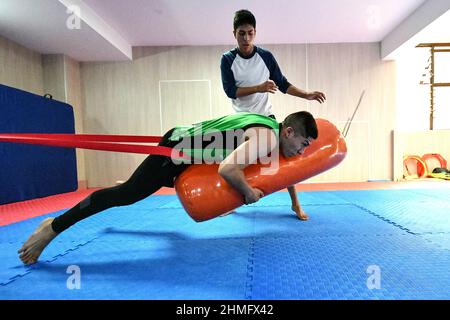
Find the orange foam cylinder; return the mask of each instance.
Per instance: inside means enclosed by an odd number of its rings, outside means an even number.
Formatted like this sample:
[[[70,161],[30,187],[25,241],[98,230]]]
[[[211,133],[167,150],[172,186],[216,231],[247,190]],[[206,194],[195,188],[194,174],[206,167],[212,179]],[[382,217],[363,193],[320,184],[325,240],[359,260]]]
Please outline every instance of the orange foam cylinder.
[[[278,167],[270,170],[277,170],[274,175],[261,174],[261,168],[270,165],[252,164],[244,169],[245,177],[250,185],[263,191],[265,196],[300,182],[328,170],[337,165],[345,158],[347,150],[345,140],[337,128],[329,121],[322,119],[316,119],[319,134],[318,138],[307,147],[302,155],[286,158],[281,153]],[[219,164],[199,164],[190,166],[175,180],[175,187],[178,197],[184,208],[194,221],[200,222],[214,218],[244,204],[244,197],[224,180],[218,173]]]

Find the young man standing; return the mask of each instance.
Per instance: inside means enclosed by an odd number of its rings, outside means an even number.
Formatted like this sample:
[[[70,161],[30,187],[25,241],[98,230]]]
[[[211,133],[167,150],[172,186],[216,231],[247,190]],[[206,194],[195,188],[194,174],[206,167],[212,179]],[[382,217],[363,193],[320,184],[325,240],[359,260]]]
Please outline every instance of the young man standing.
[[[228,97],[232,99],[232,103],[233,109],[237,112],[249,112],[256,113],[274,118],[271,105],[269,101],[269,93],[275,93],[278,89],[283,93],[309,100],[315,100],[322,103],[326,100],[325,95],[321,92],[315,91],[309,93],[291,84],[283,75],[272,53],[253,44],[256,33],[256,20],[253,14],[247,10],[240,10],[235,13],[233,28],[234,26],[233,34],[237,41],[238,47],[223,54],[221,62],[221,69],[222,81],[224,90]],[[292,209],[301,220],[307,220],[308,217],[301,207],[296,193],[295,186],[290,186],[288,189],[292,202]]]

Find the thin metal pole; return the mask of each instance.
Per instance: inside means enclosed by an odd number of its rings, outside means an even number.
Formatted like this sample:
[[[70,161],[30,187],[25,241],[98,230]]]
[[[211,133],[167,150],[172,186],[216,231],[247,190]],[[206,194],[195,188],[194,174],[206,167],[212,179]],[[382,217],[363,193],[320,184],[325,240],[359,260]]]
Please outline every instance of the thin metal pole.
[[[431,52],[430,81],[430,120],[429,118],[430,124],[430,130],[433,130],[434,112],[434,55],[435,49],[433,45],[431,48]]]

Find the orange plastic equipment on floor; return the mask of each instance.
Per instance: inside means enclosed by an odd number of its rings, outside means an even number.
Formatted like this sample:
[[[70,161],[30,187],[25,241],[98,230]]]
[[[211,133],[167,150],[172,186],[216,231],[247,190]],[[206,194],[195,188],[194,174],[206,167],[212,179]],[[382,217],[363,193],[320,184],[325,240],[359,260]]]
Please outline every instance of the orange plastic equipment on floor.
[[[329,121],[322,119],[316,119],[319,136],[305,151],[302,155],[290,158],[286,158],[280,155],[278,168],[269,170],[277,170],[275,174],[262,174],[262,167],[269,167],[269,165],[254,164],[247,167],[244,171],[247,180],[252,187],[262,190],[265,196],[274,192],[278,191],[326,171],[337,165],[345,158],[347,150],[345,140],[337,128]],[[201,164],[188,167],[175,181],[175,188],[178,196],[185,210],[197,222],[209,220],[236,208],[244,204],[243,196],[230,186],[218,173],[218,164]]]

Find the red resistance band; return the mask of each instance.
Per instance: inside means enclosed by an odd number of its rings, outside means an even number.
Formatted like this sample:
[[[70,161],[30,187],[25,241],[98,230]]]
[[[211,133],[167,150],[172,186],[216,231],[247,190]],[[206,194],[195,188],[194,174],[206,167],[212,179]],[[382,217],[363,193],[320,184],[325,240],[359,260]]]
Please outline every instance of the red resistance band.
[[[82,134],[0,134],[0,142],[5,142],[31,144],[40,145],[98,150],[145,154],[149,154],[165,156],[181,159],[182,158],[191,159],[181,152],[169,147],[159,146],[147,146],[131,144],[117,143],[116,142],[154,143],[160,142],[161,137],[157,136],[143,136],[121,135],[104,135]]]

